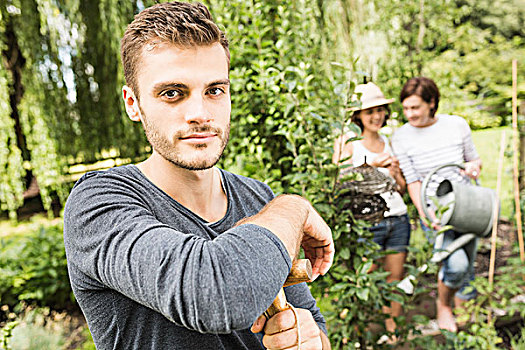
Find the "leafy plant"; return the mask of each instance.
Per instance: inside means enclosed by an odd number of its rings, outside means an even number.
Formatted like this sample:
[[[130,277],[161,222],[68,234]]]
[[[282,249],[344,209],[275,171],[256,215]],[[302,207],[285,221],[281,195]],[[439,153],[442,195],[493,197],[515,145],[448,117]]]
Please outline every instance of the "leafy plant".
[[[45,228],[41,227],[36,231],[16,239],[6,239],[0,240],[0,304],[13,306],[22,301],[29,303],[34,302],[41,306],[51,306],[56,309],[66,308],[72,305],[73,297],[68,278],[66,261],[61,224]]]
[[[17,321],[11,321],[13,322],[8,322],[5,326],[1,328],[0,341],[0,349],[5,350],[10,350],[11,346],[9,345],[10,339],[12,336],[13,329],[20,323]]]
[[[467,330],[461,331],[456,334],[447,333],[447,341],[456,348],[479,349],[498,349],[503,340],[498,333],[495,326],[498,318],[509,318],[519,314],[522,319],[525,315],[525,303],[514,299],[516,296],[521,294],[525,285],[522,278],[525,273],[525,267],[518,257],[507,259],[507,265],[500,268],[498,274],[494,276],[494,284],[490,285],[488,279],[481,277],[476,277],[472,287],[476,288],[478,294],[476,298],[465,303],[464,308],[459,310],[458,321],[468,322],[471,319],[475,320],[470,325]]]
[[[348,131],[350,124],[348,110],[351,95],[355,86],[352,75],[352,67],[334,63],[332,74],[328,79],[312,74],[313,67],[305,63],[284,69],[283,85],[287,87],[286,99],[289,123],[281,124],[277,134],[284,136],[290,156],[279,158],[280,163],[287,162],[290,172],[282,178],[288,192],[299,194],[308,198],[331,227],[336,247],[336,254],[333,266],[327,275],[311,286],[313,294],[318,298],[332,301],[324,312],[327,319],[330,339],[335,349],[343,349],[372,346],[389,346],[376,344],[382,334],[388,333],[383,329],[375,330],[373,325],[381,326],[388,316],[382,313],[382,307],[387,306],[394,301],[405,305],[425,289],[416,287],[416,292],[411,296],[402,293],[395,283],[386,283],[387,272],[381,269],[370,271],[372,265],[388,253],[379,250],[379,246],[372,241],[373,234],[366,228],[371,224],[364,221],[354,219],[347,205],[350,198],[338,184],[340,171],[339,167],[332,163],[333,145],[335,138]],[[407,322],[404,316],[396,317],[397,328],[396,335],[402,341],[407,338],[409,332],[415,330],[413,325]],[[319,110],[319,100],[324,97],[317,94],[317,86],[332,87],[331,103],[324,106],[325,110]]]

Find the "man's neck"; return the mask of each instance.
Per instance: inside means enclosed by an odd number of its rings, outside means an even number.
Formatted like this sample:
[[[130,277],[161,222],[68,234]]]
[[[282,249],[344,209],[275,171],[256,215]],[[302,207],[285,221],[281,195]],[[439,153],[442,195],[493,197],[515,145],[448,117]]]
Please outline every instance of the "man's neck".
[[[153,183],[182,205],[207,221],[212,222],[220,220],[226,214],[227,206],[227,198],[221,183],[222,179],[219,170],[214,167],[209,169],[196,171],[184,169],[173,164],[158,154],[155,153],[145,161],[137,165],[143,174]]]

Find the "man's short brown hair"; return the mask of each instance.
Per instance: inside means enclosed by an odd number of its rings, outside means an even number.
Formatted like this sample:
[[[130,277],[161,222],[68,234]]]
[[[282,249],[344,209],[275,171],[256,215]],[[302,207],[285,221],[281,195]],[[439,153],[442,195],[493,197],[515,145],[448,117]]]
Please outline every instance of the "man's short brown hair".
[[[143,50],[146,45],[154,45],[161,42],[171,43],[181,48],[189,48],[197,46],[208,46],[218,42],[222,45],[229,61],[228,41],[225,35],[213,21],[211,14],[205,5],[198,3],[171,2],[154,5],[140,12],[128,26],[121,41],[121,55],[126,83],[133,91],[138,99],[139,94],[137,80],[138,68]]]
[[[433,118],[438,108],[440,96],[439,90],[437,86],[433,80],[425,77],[415,77],[408,80],[403,87],[400,94],[400,99],[401,103],[407,98],[413,95],[419,96],[422,100],[428,103],[434,102],[434,106],[430,111],[430,116]]]

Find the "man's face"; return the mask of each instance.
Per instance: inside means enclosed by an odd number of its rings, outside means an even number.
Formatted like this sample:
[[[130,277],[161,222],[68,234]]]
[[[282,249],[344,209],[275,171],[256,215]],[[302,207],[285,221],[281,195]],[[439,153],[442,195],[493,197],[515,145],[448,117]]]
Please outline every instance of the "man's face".
[[[128,114],[132,120],[142,122],[148,140],[154,151],[170,162],[180,167],[191,170],[203,170],[214,166],[221,156],[229,138],[231,106],[228,73],[228,61],[223,47],[218,43],[206,46],[184,49],[179,48],[172,44],[163,42],[155,45],[153,49],[143,51],[137,77],[140,100],[136,99],[128,87],[124,87],[123,92]]]

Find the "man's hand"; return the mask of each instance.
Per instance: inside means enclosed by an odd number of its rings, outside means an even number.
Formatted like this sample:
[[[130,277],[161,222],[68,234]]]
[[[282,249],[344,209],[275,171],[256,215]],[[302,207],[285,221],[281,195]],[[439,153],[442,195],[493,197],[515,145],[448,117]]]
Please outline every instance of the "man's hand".
[[[275,234],[284,244],[289,254],[292,261],[294,261],[299,253],[300,247],[303,247],[306,256],[310,261],[312,265],[312,275],[313,279],[326,273],[332,265],[334,256],[335,248],[330,228],[307,200],[297,195],[280,195],[267,204],[259,213],[254,216],[246,218],[237,223],[236,225],[248,224],[250,223],[266,228]]]
[[[309,211],[303,228],[304,234],[301,243],[306,258],[309,259],[312,265],[312,279],[314,280],[320,275],[324,275],[332,265],[334,256],[335,250],[331,229],[321,217],[308,201]]]
[[[252,325],[251,330],[254,334],[260,332],[264,329],[265,334],[263,338],[263,345],[268,349],[274,350],[279,349],[297,349],[298,339],[298,333],[300,333],[300,350],[318,350],[323,349],[323,345],[322,332],[319,328],[312,315],[308,310],[296,308],[297,320],[295,319],[294,312],[290,309],[278,313],[268,320],[263,316],[259,317],[256,322]]]

